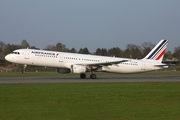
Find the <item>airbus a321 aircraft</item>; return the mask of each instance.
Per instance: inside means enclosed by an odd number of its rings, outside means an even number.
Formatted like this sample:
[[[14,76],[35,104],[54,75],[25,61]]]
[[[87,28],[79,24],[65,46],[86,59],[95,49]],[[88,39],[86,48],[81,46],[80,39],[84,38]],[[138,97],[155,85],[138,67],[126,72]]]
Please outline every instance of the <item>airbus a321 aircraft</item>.
[[[93,55],[87,55],[83,54],[71,53],[52,51],[41,50],[29,49],[19,49],[15,50],[11,53],[5,56],[5,59],[10,62],[18,64],[23,64],[24,66],[22,73],[25,74],[27,65],[29,65],[51,67],[57,68],[57,72],[60,73],[75,73],[80,74],[80,78],[86,78],[86,72],[91,72],[90,78],[92,79],[96,79],[97,75],[93,73],[99,71],[105,72],[120,73],[134,73],[150,71],[166,68],[168,67],[167,65],[162,63],[162,60],[165,53],[168,42],[168,40],[160,40],[160,41],[144,58],[139,60],[135,59],[125,58],[109,57]]]

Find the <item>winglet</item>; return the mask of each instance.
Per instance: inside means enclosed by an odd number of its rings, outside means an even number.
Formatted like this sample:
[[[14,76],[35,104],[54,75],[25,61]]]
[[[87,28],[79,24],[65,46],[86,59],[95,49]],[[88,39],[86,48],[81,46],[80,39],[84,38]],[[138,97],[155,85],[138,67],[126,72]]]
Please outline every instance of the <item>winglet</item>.
[[[147,56],[142,59],[144,59],[153,60],[158,62],[161,63],[163,59],[166,49],[168,42],[168,40],[160,40],[160,42],[149,52]]]

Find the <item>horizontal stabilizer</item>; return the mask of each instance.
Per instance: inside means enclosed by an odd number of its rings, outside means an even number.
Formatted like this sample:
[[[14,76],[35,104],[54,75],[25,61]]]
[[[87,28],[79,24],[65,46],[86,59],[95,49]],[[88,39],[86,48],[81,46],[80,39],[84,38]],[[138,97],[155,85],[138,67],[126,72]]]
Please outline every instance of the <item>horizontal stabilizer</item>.
[[[159,67],[168,68],[169,66],[165,64],[161,64],[163,65],[154,65],[154,67]]]

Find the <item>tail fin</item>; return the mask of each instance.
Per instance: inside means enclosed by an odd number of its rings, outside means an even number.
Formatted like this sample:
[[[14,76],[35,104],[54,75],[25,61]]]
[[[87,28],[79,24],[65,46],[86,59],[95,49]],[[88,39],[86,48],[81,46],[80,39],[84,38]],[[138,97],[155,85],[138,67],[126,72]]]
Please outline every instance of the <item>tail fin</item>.
[[[142,58],[144,59],[153,60],[158,62],[161,63],[163,59],[166,49],[168,42],[168,40],[160,40],[160,42],[148,53],[146,57]]]

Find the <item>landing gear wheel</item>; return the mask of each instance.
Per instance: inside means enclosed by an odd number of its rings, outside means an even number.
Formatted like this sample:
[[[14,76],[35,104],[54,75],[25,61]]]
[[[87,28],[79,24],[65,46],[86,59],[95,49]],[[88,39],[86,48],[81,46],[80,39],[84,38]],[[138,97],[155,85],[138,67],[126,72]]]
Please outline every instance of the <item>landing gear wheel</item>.
[[[26,72],[26,70],[22,70],[22,74],[25,74]]]
[[[86,74],[82,73],[81,75],[80,73],[80,78],[83,79],[87,78],[86,77]]]
[[[27,65],[23,65],[22,75],[23,74],[27,73],[26,72],[26,69]]]
[[[90,77],[92,79],[96,79],[97,78],[96,74],[91,74]]]

